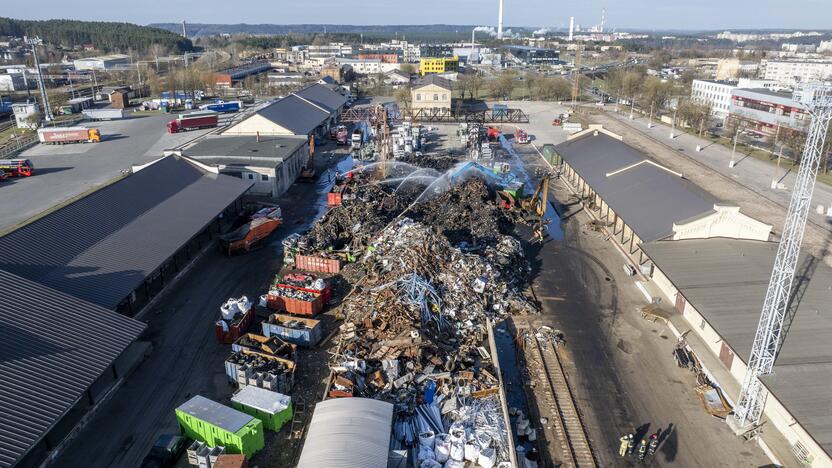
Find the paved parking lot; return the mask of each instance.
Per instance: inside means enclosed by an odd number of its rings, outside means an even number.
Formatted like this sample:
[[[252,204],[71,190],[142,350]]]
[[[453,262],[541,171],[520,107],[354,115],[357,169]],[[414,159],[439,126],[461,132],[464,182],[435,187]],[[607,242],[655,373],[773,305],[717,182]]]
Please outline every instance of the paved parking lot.
[[[174,147],[208,132],[204,130],[172,134],[166,134],[166,122],[173,118],[173,114],[151,114],[115,121],[89,122],[81,125],[100,128],[103,142],[92,144],[38,145],[17,156],[31,160],[35,168],[35,175],[29,178],[7,179],[0,187],[4,202],[0,208],[0,233],[60,203],[116,178],[124,171],[129,170],[131,165],[144,163],[160,157],[163,150]],[[224,115],[223,119],[232,118]]]

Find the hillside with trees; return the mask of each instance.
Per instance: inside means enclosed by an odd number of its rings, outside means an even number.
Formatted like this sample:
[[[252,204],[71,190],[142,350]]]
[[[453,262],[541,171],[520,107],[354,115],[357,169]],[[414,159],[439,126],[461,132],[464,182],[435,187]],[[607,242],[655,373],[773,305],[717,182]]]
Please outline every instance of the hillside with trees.
[[[137,25],[128,23],[63,20],[59,19],[40,21],[20,20],[0,17],[0,36],[38,36],[47,43],[69,47],[91,43],[96,49],[106,52],[125,52],[129,49],[142,53],[148,52],[152,45],[157,44],[173,52],[182,52],[194,50],[190,40],[172,32],[162,29]]]

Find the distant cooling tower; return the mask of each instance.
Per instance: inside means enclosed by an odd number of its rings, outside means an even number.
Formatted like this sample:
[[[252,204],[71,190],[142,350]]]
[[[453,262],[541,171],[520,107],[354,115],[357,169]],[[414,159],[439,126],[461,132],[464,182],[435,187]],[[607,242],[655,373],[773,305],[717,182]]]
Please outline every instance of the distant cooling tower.
[[[571,41],[573,40],[574,26],[574,17],[570,17],[569,28],[569,33],[568,40]]]

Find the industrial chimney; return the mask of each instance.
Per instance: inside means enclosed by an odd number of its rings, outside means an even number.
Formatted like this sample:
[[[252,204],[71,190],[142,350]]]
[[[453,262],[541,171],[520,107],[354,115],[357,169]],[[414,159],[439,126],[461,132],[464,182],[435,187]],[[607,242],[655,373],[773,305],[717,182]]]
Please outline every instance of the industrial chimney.
[[[503,1],[505,0],[499,0],[498,26],[497,31],[497,39],[503,39]]]
[[[574,26],[574,17],[570,17],[569,28],[569,33],[568,40],[571,41],[573,40]]]

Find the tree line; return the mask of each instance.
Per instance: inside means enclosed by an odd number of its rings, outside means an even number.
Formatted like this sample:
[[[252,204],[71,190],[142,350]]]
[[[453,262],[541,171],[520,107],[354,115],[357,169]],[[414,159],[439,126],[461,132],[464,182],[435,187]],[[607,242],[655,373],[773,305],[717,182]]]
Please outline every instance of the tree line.
[[[158,44],[173,52],[180,53],[193,50],[192,41],[170,31],[127,23],[78,21],[58,19],[41,21],[21,20],[0,17],[0,36],[20,37],[25,36],[39,36],[45,43],[72,47],[90,43],[96,48],[104,52],[125,52],[132,50],[143,54],[147,53],[153,44]]]

